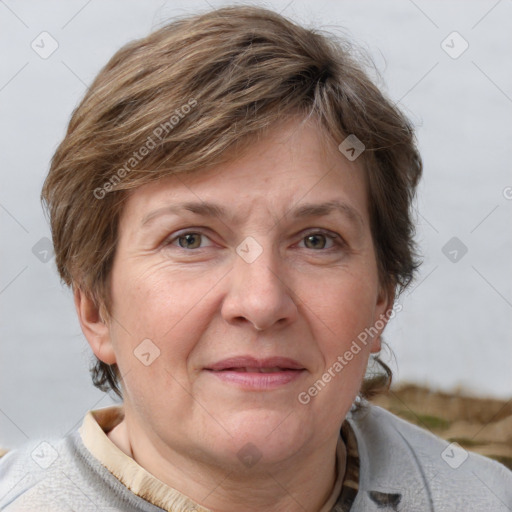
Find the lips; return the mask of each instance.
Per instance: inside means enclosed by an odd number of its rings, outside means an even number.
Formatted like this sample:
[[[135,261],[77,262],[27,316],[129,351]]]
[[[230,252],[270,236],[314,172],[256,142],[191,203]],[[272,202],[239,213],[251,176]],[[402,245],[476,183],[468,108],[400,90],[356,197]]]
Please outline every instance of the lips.
[[[216,371],[233,371],[253,373],[275,373],[281,371],[285,371],[286,369],[287,368],[273,367],[267,367],[263,368],[253,367],[234,367],[236,368],[231,368],[224,370],[213,370]]]
[[[270,373],[282,371],[299,370],[304,370],[305,368],[298,362],[290,358],[276,357],[261,359],[248,356],[243,356],[226,359],[218,362],[206,368],[207,370],[216,371],[235,371],[255,373]]]
[[[223,383],[247,391],[267,391],[280,388],[300,378],[307,372],[303,365],[293,359],[281,357],[274,357],[263,359],[259,359],[249,356],[243,356],[226,359],[218,362],[205,368],[208,373],[215,377]]]

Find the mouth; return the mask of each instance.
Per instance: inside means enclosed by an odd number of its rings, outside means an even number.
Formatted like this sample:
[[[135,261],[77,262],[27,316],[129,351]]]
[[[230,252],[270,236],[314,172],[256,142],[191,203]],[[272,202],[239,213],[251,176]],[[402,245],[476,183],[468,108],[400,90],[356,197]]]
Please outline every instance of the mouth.
[[[274,367],[230,367],[232,368],[227,368],[220,370],[210,370],[215,372],[224,371],[229,371],[247,373],[275,373],[285,371],[300,371],[302,370],[288,368]]]
[[[250,390],[268,390],[281,387],[294,381],[307,372],[306,368],[298,362],[292,359],[279,357],[260,359],[244,356],[222,360],[204,369],[218,379],[226,384],[233,385],[241,389]]]

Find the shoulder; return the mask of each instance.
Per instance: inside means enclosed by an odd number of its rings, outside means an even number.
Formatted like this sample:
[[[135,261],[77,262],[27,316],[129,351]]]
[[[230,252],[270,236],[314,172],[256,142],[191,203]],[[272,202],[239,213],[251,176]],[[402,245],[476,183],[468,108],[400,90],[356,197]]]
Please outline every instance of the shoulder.
[[[360,459],[360,482],[361,496],[374,497],[382,493],[395,495],[403,509],[447,511],[460,510],[467,512],[481,510],[485,507],[493,511],[512,510],[512,472],[502,465],[485,457],[467,451],[455,443],[450,443],[424,430],[401,419],[380,407],[365,404],[361,409],[349,415],[348,419],[356,435]]]
[[[39,506],[40,500],[36,500],[38,494],[43,487],[43,482],[53,481],[56,467],[62,468],[65,457],[64,452],[63,440],[54,439],[49,441],[30,441],[18,449],[10,450],[0,458],[0,510],[29,510],[29,506]]]
[[[132,493],[90,454],[81,441],[80,434],[76,431],[63,438],[44,441],[33,441],[17,449],[10,451],[0,459],[0,511],[13,512],[40,510],[50,510],[57,512],[72,510],[93,511],[106,509],[113,511],[156,511],[160,510]]]

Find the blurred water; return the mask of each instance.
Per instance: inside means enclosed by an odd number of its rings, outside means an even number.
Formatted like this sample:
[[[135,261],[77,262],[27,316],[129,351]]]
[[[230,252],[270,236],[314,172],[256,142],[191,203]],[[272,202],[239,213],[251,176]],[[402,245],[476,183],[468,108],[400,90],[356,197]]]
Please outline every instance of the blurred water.
[[[512,75],[508,63],[512,37],[507,21],[512,13],[512,3],[474,2],[345,1],[317,1],[313,3],[297,0],[287,7],[287,2],[265,2],[270,7],[300,21],[347,34],[371,52],[384,80],[382,86],[406,111],[416,125],[425,165],[425,176],[419,191],[418,238],[425,259],[420,277],[400,300],[404,307],[385,333],[399,364],[392,363],[399,381],[413,381],[444,389],[459,387],[476,394],[510,398],[512,392],[510,315],[512,304],[510,255],[512,244],[510,221],[512,203],[502,192],[512,185],[510,166],[511,149]],[[0,73],[0,139],[2,143],[0,214],[2,235],[0,281],[1,332],[0,385],[0,446],[15,446],[26,439],[51,433],[65,433],[79,422],[86,410],[109,405],[110,399],[92,387],[87,371],[90,355],[74,314],[71,294],[60,285],[52,259],[44,263],[31,252],[34,246],[44,249],[49,231],[39,203],[40,190],[53,151],[64,134],[70,113],[101,66],[124,42],[147,33],[153,25],[176,15],[208,8],[206,2],[122,2],[108,1],[86,4],[77,1],[37,3],[33,0],[19,4],[11,1],[0,6],[0,40],[4,51]],[[58,42],[59,48],[45,60],[39,57],[29,44],[44,30]],[[441,47],[441,43],[452,31],[458,31],[470,46],[460,57],[453,59]],[[453,262],[443,252],[443,247],[454,236],[469,249],[459,261]]]

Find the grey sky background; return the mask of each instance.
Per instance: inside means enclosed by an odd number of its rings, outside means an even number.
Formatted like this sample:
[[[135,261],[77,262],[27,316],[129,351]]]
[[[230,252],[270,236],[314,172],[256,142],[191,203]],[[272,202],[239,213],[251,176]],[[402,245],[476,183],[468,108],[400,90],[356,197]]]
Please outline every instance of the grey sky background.
[[[512,267],[512,231],[510,227],[512,204],[512,69],[510,64],[512,0],[488,1],[365,0],[361,1],[292,1],[250,2],[266,6],[305,24],[346,36],[371,54],[380,73],[379,86],[402,108],[415,125],[425,168],[418,199],[418,238],[424,262],[415,284],[398,300],[403,308],[387,328],[385,337],[397,359],[389,359],[398,382],[414,382],[448,390],[459,388],[478,395],[512,398]],[[87,410],[109,405],[112,400],[93,388],[87,370],[91,354],[75,317],[71,293],[60,284],[47,240],[51,235],[38,198],[53,153],[64,134],[70,114],[101,67],[126,42],[145,35],[168,19],[226,4],[212,1],[28,1],[0,0],[0,41],[2,61],[0,68],[0,138],[2,145],[0,200],[1,251],[0,258],[0,446],[11,447],[37,436],[65,433],[79,423]]]

